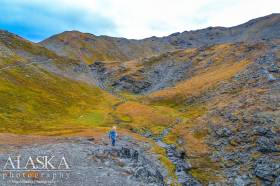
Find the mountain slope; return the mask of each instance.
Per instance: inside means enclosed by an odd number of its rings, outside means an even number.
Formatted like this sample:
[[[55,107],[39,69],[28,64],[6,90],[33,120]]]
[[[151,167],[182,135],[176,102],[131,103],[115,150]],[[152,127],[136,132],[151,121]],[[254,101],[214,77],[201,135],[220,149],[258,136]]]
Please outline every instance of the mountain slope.
[[[264,52],[266,48],[265,43],[253,43],[249,44],[242,42],[244,43],[228,44],[222,44],[206,47],[179,50],[141,59],[132,60],[123,62],[96,62],[91,65],[89,65],[97,80],[104,87],[106,87],[115,91],[127,91],[138,94],[147,94],[162,89],[174,86],[178,83],[198,75],[198,77],[206,72],[227,66],[230,68],[235,68],[230,66],[246,60],[252,62]]]
[[[78,128],[92,123],[83,120],[79,117],[87,113],[97,113],[91,116],[97,120],[94,124],[98,124],[107,123],[106,118],[111,108],[110,104],[117,102],[116,98],[96,87],[92,85],[90,81],[84,82],[91,79],[87,76],[87,72],[82,72],[76,73],[75,67],[80,67],[79,61],[72,60],[58,56],[52,52],[44,48],[34,44],[8,32],[0,31],[0,121],[1,125],[0,132],[29,133],[47,131],[65,130],[68,128]],[[76,126],[78,122],[80,125]],[[70,80],[69,76],[72,76]]]
[[[245,61],[236,61],[226,60],[224,65],[216,66],[211,68],[205,68],[205,72],[201,73],[179,83],[172,87],[154,92],[144,97],[143,101],[154,105],[169,106],[179,111],[187,120],[183,121],[179,124],[174,126],[169,134],[164,138],[167,143],[175,144],[178,148],[183,150],[188,156],[188,159],[194,167],[189,171],[204,184],[208,184],[210,180],[228,180],[225,185],[231,185],[239,181],[254,185],[262,184],[272,185],[276,178],[279,170],[276,168],[280,163],[279,159],[280,145],[279,141],[280,137],[279,123],[280,119],[279,105],[280,93],[279,89],[280,71],[280,55],[279,40],[271,43],[259,43],[257,48],[251,48],[254,52],[250,54],[244,51],[241,52],[244,56]],[[222,55],[227,53],[226,49]],[[252,177],[247,175],[252,173]]]
[[[111,127],[114,123],[126,128],[130,128],[140,129],[148,126],[155,129],[158,127],[162,130],[164,126],[175,121],[176,117],[175,113],[166,114],[161,112],[170,109],[163,107],[158,109],[136,102],[134,98],[128,102],[121,97],[117,95],[117,97],[95,86],[92,79],[92,74],[88,66],[79,61],[59,56],[52,52],[42,47],[8,32],[0,31],[0,119],[1,123],[0,128],[0,132],[27,133],[41,133],[45,134],[55,132],[63,131],[74,132],[80,128],[97,127]],[[131,108],[135,109],[136,113],[127,111]],[[142,112],[141,117],[138,112]]]

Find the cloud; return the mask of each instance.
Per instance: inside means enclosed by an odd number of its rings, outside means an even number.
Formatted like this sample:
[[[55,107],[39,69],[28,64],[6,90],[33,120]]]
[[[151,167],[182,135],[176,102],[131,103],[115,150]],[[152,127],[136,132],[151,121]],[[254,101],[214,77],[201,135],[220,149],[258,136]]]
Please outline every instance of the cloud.
[[[7,29],[31,40],[36,41],[43,39],[53,34],[67,30],[78,30],[84,32],[89,32],[98,35],[107,35],[139,39],[155,35],[160,36],[168,35],[174,32],[197,29],[212,26],[233,26],[247,21],[251,19],[280,11],[280,0],[261,0],[257,1],[253,0],[171,0],[103,0],[50,0],[46,1],[40,0],[2,0],[0,4],[0,29]]]
[[[170,34],[174,32],[197,29],[212,26],[233,26],[247,21],[254,18],[270,14],[274,12],[280,12],[280,1],[276,0],[254,1],[256,0],[171,0],[141,0],[137,1],[125,0],[103,0],[98,3],[103,4],[104,8],[102,8],[102,16],[111,17],[116,25],[116,33],[130,38],[141,38],[154,35],[158,36],[162,36]]]
[[[29,0],[31,1],[23,0],[15,0],[11,1],[5,0],[0,3],[0,29],[5,29],[11,32],[18,34],[23,37],[27,38],[33,41],[39,41],[54,34],[68,30],[78,30],[84,32],[88,32],[98,34],[106,34],[110,31],[114,29],[114,23],[109,19],[101,16],[98,12],[92,11],[88,8],[69,3],[70,1],[54,1],[56,0],[43,1]]]

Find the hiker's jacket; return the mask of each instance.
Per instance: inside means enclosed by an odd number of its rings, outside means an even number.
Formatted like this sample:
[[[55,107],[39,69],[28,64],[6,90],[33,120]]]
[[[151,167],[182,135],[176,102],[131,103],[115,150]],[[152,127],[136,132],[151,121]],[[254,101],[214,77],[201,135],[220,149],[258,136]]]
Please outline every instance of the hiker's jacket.
[[[111,130],[108,135],[110,139],[116,139],[117,136],[117,132],[113,130]]]

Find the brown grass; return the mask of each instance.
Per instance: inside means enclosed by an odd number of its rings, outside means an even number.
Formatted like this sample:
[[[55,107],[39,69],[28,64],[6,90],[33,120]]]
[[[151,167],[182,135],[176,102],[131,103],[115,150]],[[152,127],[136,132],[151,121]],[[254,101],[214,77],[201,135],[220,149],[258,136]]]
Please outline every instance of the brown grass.
[[[120,120],[127,120],[127,118],[131,118],[130,122],[133,126],[134,128],[145,127],[152,128],[150,127],[157,126],[167,126],[174,122],[175,118],[173,118],[170,114],[162,112],[162,110],[159,111],[156,107],[154,107],[135,102],[130,101],[123,104],[118,107],[115,113]]]
[[[187,80],[181,83],[174,87],[158,91],[151,94],[147,96],[146,100],[150,102],[163,102],[167,101],[168,102],[170,101],[179,102],[186,99],[188,97],[194,96],[206,90],[215,85],[219,82],[222,81],[227,80],[237,73],[246,68],[249,63],[250,65],[250,61],[240,61],[242,62],[231,64],[233,65],[227,65],[229,64],[222,65],[218,68],[211,70]]]

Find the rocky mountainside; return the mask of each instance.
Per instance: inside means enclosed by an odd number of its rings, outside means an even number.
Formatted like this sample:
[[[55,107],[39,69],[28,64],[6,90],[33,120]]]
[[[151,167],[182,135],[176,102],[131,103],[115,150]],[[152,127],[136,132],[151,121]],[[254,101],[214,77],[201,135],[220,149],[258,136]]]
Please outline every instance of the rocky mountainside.
[[[165,138],[167,142],[177,144],[177,147],[182,148],[187,155],[193,167],[190,171],[202,180],[226,178],[228,185],[276,185],[276,179],[279,175],[280,151],[280,145],[279,141],[280,133],[279,128],[280,120],[279,110],[280,88],[279,75],[280,69],[279,42],[267,45],[260,50],[265,52],[241,68],[237,66],[222,67],[221,70],[216,69],[212,71],[204,73],[182,82],[173,87],[154,92],[146,96],[145,101],[149,102],[155,105],[169,105],[187,114],[189,119],[173,127],[169,135]],[[231,78],[225,79],[230,73],[234,74]],[[233,69],[238,70],[233,73]]]
[[[141,40],[133,40],[103,36],[96,36],[75,31],[61,33],[37,44],[28,41],[8,32],[0,31],[0,110],[1,131],[5,132],[52,135],[56,136],[80,132],[89,128],[106,130],[113,125],[128,130],[130,134],[140,134],[151,143],[151,151],[156,154],[171,179],[159,184],[204,185],[271,185],[276,186],[280,184],[280,42],[280,14],[272,14],[231,28],[213,27],[195,31],[187,31],[160,38],[154,37]]]
[[[169,87],[175,86],[180,82],[197,77],[213,70],[218,70],[218,68],[233,68],[237,71],[240,69],[233,67],[238,65],[239,62],[252,61],[263,54],[266,47],[263,42],[257,43],[243,43],[221,44],[205,47],[178,50],[162,54],[148,58],[138,59],[122,62],[104,62],[100,61],[94,63],[89,66],[95,76],[95,78],[103,88],[112,89],[115,91],[127,91],[138,94],[146,94]]]

